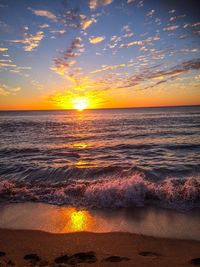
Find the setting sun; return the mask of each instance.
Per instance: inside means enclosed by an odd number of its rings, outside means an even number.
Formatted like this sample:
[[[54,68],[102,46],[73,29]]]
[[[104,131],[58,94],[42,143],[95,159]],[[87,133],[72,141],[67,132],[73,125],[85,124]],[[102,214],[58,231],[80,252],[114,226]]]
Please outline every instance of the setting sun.
[[[88,99],[84,98],[78,98],[74,100],[73,103],[73,108],[79,111],[82,111],[88,107]]]

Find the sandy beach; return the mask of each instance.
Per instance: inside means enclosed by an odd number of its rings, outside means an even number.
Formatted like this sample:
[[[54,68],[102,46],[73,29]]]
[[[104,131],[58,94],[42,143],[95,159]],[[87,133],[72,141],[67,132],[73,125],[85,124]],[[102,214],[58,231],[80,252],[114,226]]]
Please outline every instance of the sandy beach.
[[[136,266],[147,266],[151,267],[160,266],[166,267],[173,266],[192,266],[199,265],[200,257],[200,242],[194,241],[189,241],[166,239],[161,239],[127,233],[91,233],[85,232],[62,234],[54,234],[40,231],[26,230],[14,230],[0,229],[0,266],[17,266],[21,267],[30,266],[66,266],[70,265],[77,266]]]

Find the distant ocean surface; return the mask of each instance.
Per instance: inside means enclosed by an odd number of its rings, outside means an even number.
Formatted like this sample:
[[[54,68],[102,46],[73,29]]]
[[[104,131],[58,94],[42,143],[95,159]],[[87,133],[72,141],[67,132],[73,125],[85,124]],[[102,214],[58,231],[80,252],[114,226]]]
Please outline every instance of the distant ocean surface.
[[[25,202],[30,201],[51,203],[59,205],[65,204],[83,208],[112,209],[151,205],[173,209],[188,210],[200,206],[200,107],[167,107],[159,108],[118,109],[104,110],[86,110],[82,112],[72,111],[0,111],[0,202]]]

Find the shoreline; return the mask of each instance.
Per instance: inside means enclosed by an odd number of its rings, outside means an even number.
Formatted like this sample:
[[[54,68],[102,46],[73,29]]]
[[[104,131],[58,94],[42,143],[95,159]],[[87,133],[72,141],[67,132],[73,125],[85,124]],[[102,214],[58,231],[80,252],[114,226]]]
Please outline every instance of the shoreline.
[[[54,233],[87,232],[101,233],[112,232],[127,232],[135,234],[139,234],[161,238],[165,238],[195,240],[200,241],[200,231],[199,227],[200,221],[200,216],[199,209],[185,213],[151,207],[144,207],[131,209],[109,210],[94,210],[80,209],[69,206],[58,206],[49,204],[28,202],[26,203],[5,203],[0,204],[0,228],[16,229],[37,230]]]
[[[195,266],[195,262],[200,256],[200,241],[167,239],[165,238],[158,238],[128,233],[117,232],[105,233],[78,232],[63,234],[48,233],[43,231],[29,230],[22,230],[0,229],[0,252],[6,254],[0,257],[0,262],[2,267],[7,266],[25,267],[32,266],[50,266],[54,267],[65,266],[89,266],[93,267],[100,266],[136,266],[140,267],[145,266],[151,267],[188,266]]]

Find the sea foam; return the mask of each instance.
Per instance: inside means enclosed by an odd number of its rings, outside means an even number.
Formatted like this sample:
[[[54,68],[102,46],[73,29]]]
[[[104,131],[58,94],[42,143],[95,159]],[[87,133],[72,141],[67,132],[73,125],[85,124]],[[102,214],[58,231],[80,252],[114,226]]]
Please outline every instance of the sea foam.
[[[25,181],[21,182],[4,180],[0,182],[0,201],[17,202],[31,201],[38,202],[42,202],[60,205],[71,205],[76,207],[99,208],[129,208],[137,206],[143,206],[151,204],[167,208],[187,210],[200,206],[200,177],[190,177],[186,179],[182,178],[168,178],[161,181],[156,181],[148,180],[143,173],[138,172],[127,177],[109,177],[103,180],[80,180],[64,182],[55,182],[51,183],[45,182],[34,183]]]

